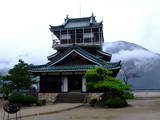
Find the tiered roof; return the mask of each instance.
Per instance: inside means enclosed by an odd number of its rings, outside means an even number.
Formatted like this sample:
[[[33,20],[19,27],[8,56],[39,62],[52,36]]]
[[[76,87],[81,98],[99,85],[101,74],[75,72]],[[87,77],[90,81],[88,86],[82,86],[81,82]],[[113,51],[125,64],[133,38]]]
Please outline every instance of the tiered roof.
[[[94,30],[98,32],[99,32],[99,37],[102,37],[102,41],[100,38],[99,40],[98,46],[96,42],[91,43],[93,42],[92,41],[89,43],[81,43],[75,44],[74,42],[68,45],[68,43],[66,44],[56,44],[59,45],[65,45],[63,46],[59,46],[59,49],[57,48],[58,51],[55,53],[47,57],[49,61],[49,62],[43,65],[37,66],[36,66],[30,71],[35,73],[48,72],[57,72],[62,71],[60,72],[71,71],[85,71],[96,66],[99,66],[107,68],[110,70],[112,70],[119,71],[119,70],[121,66],[120,62],[112,63],[110,61],[112,55],[108,53],[101,51],[101,49],[100,49],[104,40],[103,39],[103,33],[102,26],[103,26],[102,22],[97,22],[94,15],[92,14],[93,15],[89,17],[77,18],[70,18],[67,16],[65,20],[64,24],[57,26],[50,26],[50,30],[56,35],[61,35],[61,31],[64,32],[68,31],[72,33],[72,31],[74,31],[76,36],[77,29],[83,29],[83,33],[84,32],[88,30]],[[83,46],[82,48],[78,46],[82,46],[79,44],[83,44]],[[96,28],[97,29],[92,29],[92,28]],[[76,38],[77,37],[73,38],[76,39]],[[94,47],[97,46],[99,47]],[[77,58],[74,57],[76,56]]]
[[[55,54],[55,58],[53,54],[52,58],[53,57],[51,61],[46,64],[34,67],[31,71],[34,72],[49,72],[66,71],[71,71],[76,70],[81,71],[86,70],[92,68],[96,66],[100,66],[110,69],[120,69],[120,62],[113,63],[109,62],[106,61],[101,59],[102,58],[97,57],[92,54],[91,54],[85,50],[79,47],[80,46],[73,45],[73,46],[69,48],[63,52],[59,54]],[[57,63],[63,60],[68,56],[72,54],[73,52],[77,53],[80,56],[84,58],[92,63],[92,65],[74,65],[58,66],[56,65]]]
[[[88,28],[93,27],[91,28],[96,27],[102,27],[102,22],[98,23],[97,22],[95,19],[95,16],[93,15],[90,17],[76,18],[68,18],[68,16],[65,20],[64,24],[57,26],[51,26],[50,24],[50,29],[51,31],[54,30],[70,29],[84,28]]]

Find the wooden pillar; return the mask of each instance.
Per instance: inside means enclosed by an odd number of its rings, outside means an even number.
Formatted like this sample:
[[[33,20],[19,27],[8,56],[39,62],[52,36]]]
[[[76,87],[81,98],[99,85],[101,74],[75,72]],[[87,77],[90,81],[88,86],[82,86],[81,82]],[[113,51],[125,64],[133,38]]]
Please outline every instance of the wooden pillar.
[[[67,44],[69,44],[69,42],[68,35],[69,35],[68,32],[68,28],[67,30]]]
[[[61,92],[68,92],[68,80],[67,76],[64,76],[60,79],[62,79],[61,90]]]
[[[103,32],[101,28],[101,44],[102,42],[103,36]]]
[[[86,84],[86,80],[83,76],[82,78],[82,92],[86,92],[86,87],[85,82]]]
[[[99,30],[99,41],[98,39],[99,43],[101,41],[100,38],[101,40],[100,35],[100,27]]]
[[[77,32],[76,34],[76,28],[75,31],[75,44],[76,42],[77,34],[76,36]]]
[[[91,33],[90,38],[91,36],[91,41],[93,44],[92,32],[92,27],[91,29]]]
[[[84,42],[84,27],[83,29],[83,44]]]
[[[60,31],[60,45],[61,43],[61,29]]]
[[[48,73],[46,73],[46,80],[48,83]],[[46,94],[48,92],[52,92],[47,90],[49,89],[46,90],[48,91],[45,90]],[[48,84],[46,82],[46,84],[48,88]],[[46,86],[43,85],[43,87],[46,87]],[[44,89],[45,89],[46,88],[44,88]]]

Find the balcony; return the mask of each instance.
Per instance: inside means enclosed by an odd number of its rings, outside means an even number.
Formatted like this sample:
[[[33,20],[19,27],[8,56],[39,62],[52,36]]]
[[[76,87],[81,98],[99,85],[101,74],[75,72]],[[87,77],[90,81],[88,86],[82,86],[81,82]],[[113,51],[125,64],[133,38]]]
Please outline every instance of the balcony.
[[[53,46],[51,46],[55,49],[64,48],[72,46],[73,44],[76,45],[83,47],[99,47],[97,48],[101,47],[101,46],[103,42],[104,41],[102,32],[96,32],[84,33],[80,33],[74,32],[74,34],[60,34],[58,38],[60,39],[55,38],[57,39],[53,38]]]

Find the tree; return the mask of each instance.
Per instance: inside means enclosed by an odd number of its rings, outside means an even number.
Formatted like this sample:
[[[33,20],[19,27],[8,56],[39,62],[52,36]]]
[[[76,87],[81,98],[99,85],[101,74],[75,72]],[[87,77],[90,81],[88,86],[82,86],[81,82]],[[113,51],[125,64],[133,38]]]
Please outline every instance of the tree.
[[[102,101],[104,101],[104,102],[109,99],[113,98],[117,98],[122,99],[125,101],[125,97],[124,99],[123,94],[124,90],[126,90],[130,88],[130,86],[125,84],[121,81],[117,79],[116,78],[111,76],[112,75],[112,71],[107,70],[106,68],[100,67],[96,67],[92,69],[91,69],[86,72],[85,76],[87,83],[86,81],[87,90],[92,90],[100,92],[103,92],[103,95],[100,97],[102,97]]]
[[[8,99],[9,94],[12,93],[13,89],[11,84],[7,83],[3,83],[2,86],[2,88],[0,88],[0,93],[2,93],[4,98],[7,99]]]
[[[29,71],[29,70],[33,65],[25,63],[24,61],[20,60],[19,60],[18,64],[16,64],[13,68],[9,70],[9,75],[4,76],[2,79],[7,82],[6,83],[6,84],[10,84],[12,86],[13,90],[17,91],[18,93],[20,90],[24,90],[30,88],[31,86],[32,85],[38,82],[35,82],[37,81],[32,80],[32,76],[33,77]]]

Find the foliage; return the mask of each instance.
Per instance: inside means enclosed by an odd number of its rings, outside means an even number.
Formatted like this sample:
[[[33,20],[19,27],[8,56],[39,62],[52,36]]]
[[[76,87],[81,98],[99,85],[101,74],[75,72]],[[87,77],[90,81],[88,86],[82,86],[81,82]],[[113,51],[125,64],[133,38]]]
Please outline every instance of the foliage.
[[[26,101],[24,99],[24,94],[18,92],[14,92],[16,93],[12,93],[9,97],[8,100],[10,101],[8,102],[15,103],[25,103],[22,101]]]
[[[127,92],[123,92],[123,97],[126,99],[134,99],[135,97],[133,93]]]
[[[107,100],[106,99],[105,103],[108,107],[115,108],[123,107],[127,105],[127,104],[126,100],[119,98],[111,98]]]
[[[112,71],[110,71],[105,68],[100,67],[96,67],[92,69],[91,69],[86,72],[85,76],[87,83],[86,81],[87,90],[91,90],[92,92],[92,88],[95,91],[99,92],[103,92],[103,93],[100,97],[102,98],[99,100],[95,102],[100,103],[101,103],[105,105],[109,105],[113,103],[113,107],[114,105],[118,107],[117,103],[120,106],[127,105],[127,103],[124,96],[123,95],[124,91],[129,89],[130,87],[130,86],[125,84],[121,81],[112,76]],[[109,102],[106,102],[107,101]]]
[[[39,106],[43,105],[42,101],[38,100],[36,104],[38,106]]]
[[[14,92],[16,93],[12,93],[9,97],[8,100],[10,101],[8,102],[15,103],[21,103],[23,105],[36,104],[37,104],[38,100],[35,96],[27,95],[23,94],[19,92]]]
[[[11,85],[12,85],[12,88],[17,91],[18,91],[22,90],[27,89],[32,85],[36,83],[36,81],[34,81],[30,78],[34,77],[30,74],[29,70],[33,65],[30,64],[30,65],[21,60],[19,60],[19,63],[15,65],[12,69],[9,70],[9,75],[4,76],[3,79],[4,80]]]
[[[8,99],[9,94],[12,93],[13,89],[11,85],[12,84],[7,83],[3,83],[3,87],[1,88],[0,89],[0,93],[2,93],[3,94],[5,99]]]
[[[100,67],[96,67],[92,69],[91,69],[86,72],[85,77],[87,82],[86,83],[87,89],[90,89],[95,88],[93,89],[102,88],[110,88],[115,90],[120,91],[126,90],[130,88],[130,86],[128,85],[123,84],[122,81],[118,80],[114,77],[111,76],[112,74],[113,73],[105,68]]]
[[[25,102],[26,104],[30,104],[35,103],[36,104],[38,100],[35,96],[29,95],[24,95]]]
[[[97,99],[95,98],[91,99],[87,102],[91,105],[89,106],[92,106],[93,107],[97,101]]]
[[[46,100],[38,100],[36,104],[38,106],[45,105],[46,104]]]

